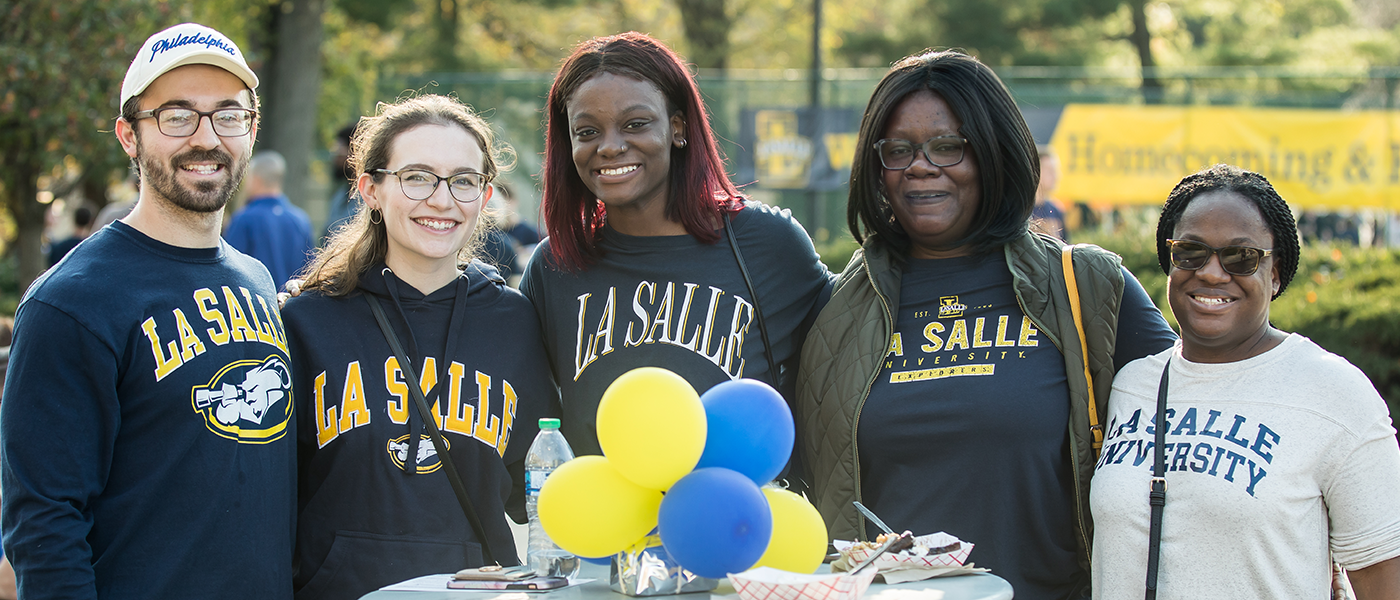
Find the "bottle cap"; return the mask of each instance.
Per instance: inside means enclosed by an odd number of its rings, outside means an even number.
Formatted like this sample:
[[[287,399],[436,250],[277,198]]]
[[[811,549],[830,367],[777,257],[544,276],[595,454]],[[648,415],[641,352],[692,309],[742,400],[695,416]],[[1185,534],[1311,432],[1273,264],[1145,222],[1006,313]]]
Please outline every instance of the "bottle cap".
[[[560,426],[560,419],[556,418],[541,418],[539,421],[539,425],[540,429],[558,429]]]

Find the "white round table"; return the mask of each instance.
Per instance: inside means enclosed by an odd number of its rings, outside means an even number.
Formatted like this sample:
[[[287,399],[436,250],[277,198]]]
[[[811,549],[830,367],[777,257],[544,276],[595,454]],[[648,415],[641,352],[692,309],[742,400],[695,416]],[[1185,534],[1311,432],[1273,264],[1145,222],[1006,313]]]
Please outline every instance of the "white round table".
[[[522,592],[444,590],[440,593],[412,591],[377,591],[362,597],[362,600],[628,600],[628,596],[612,591],[609,586],[609,567],[585,562],[579,574],[579,578],[590,578],[595,580],[585,584],[548,592],[527,594]],[[871,585],[861,600],[1011,600],[1013,596],[1012,586],[1004,579],[988,573],[961,576],[937,578],[922,581],[891,585],[876,583]],[[714,591],[680,595],[680,600],[739,600],[728,579],[722,579]],[[668,596],[648,597],[665,600]],[[829,568],[824,565],[822,571]]]

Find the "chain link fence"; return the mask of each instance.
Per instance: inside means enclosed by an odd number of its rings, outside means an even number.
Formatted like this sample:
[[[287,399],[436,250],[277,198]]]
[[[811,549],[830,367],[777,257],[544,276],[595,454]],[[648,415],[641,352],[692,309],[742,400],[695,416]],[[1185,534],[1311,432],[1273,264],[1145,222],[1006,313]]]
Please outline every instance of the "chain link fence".
[[[1400,67],[1318,69],[1287,67],[1212,67],[1139,69],[1104,67],[1005,67],[996,70],[1033,123],[1036,110],[1056,110],[1066,104],[1233,106],[1354,110],[1400,110]],[[544,106],[553,73],[533,72],[501,72],[497,73],[433,73],[409,76],[387,76],[378,81],[379,98],[389,100],[414,91],[454,95],[483,113],[518,154],[518,164],[505,178],[521,197],[520,208],[526,218],[534,221],[543,148]],[[812,105],[809,70],[730,70],[723,72],[699,71],[698,78],[732,174],[749,173],[735,162],[753,151],[741,145],[745,117],[757,109],[803,109]],[[738,180],[755,198],[791,209],[820,244],[845,232],[845,188],[824,190],[772,189],[753,177]],[[820,102],[823,107],[852,109],[857,120],[885,69],[824,69],[821,76]]]

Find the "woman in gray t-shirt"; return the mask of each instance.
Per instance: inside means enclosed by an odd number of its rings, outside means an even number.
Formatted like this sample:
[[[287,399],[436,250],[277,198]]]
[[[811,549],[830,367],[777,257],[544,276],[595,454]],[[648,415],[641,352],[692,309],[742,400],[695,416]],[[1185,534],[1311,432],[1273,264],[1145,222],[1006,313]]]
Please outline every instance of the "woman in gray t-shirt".
[[[1181,328],[1181,344],[1127,365],[1116,377],[1110,398],[1104,448],[1092,481],[1091,508],[1094,519],[1093,587],[1096,598],[1142,597],[1148,580],[1151,531],[1149,493],[1157,447],[1157,403],[1165,402],[1166,425],[1162,430],[1165,503],[1162,508],[1156,597],[1161,599],[1214,598],[1255,599],[1328,597],[1332,561],[1347,569],[1359,599],[1400,598],[1400,452],[1386,405],[1363,372],[1300,335],[1284,332],[1269,324],[1269,302],[1283,292],[1297,271],[1299,250],[1296,226],[1288,206],[1263,176],[1226,165],[1217,165],[1187,177],[1170,193],[1158,225],[1157,244],[1160,265],[1169,277],[1168,300]]]

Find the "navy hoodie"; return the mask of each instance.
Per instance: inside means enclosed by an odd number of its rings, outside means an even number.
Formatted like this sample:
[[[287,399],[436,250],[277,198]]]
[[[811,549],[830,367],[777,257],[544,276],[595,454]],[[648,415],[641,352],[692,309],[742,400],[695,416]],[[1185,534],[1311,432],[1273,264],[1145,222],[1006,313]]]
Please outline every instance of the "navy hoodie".
[[[558,416],[559,405],[533,309],[520,293],[506,286],[494,269],[475,261],[455,281],[425,296],[380,264],[363,274],[356,292],[335,299],[312,291],[288,301],[282,313],[287,327],[298,401],[298,516],[294,586],[297,599],[355,598],[389,584],[426,574],[446,573],[483,564],[481,543],[464,515],[407,386],[409,382],[370,309],[365,294],[377,297],[416,371],[456,467],[479,516],[495,559],[503,564],[518,564],[513,538],[504,515],[524,521],[524,458],[542,417]]]

